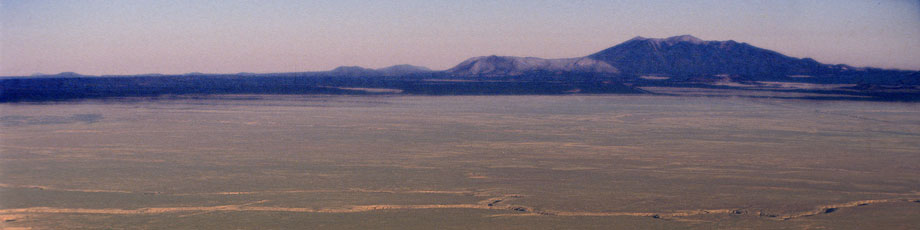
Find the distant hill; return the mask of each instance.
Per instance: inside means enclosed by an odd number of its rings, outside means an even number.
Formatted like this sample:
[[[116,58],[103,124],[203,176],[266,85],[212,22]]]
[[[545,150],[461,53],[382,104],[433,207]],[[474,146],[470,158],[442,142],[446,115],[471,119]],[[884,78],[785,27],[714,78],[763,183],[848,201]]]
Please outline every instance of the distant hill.
[[[365,76],[379,75],[380,73],[373,69],[365,68],[357,66],[341,66],[329,71],[330,74],[348,76],[358,76],[367,75]]]
[[[432,70],[426,67],[409,65],[404,63],[403,65],[397,65],[376,69],[376,71],[386,76],[396,76],[422,73],[433,72]]]
[[[72,72],[60,72],[62,73],[54,74],[47,74],[35,73],[28,77],[35,78],[74,78],[85,77],[85,75],[82,75],[78,73]]]
[[[400,65],[396,65],[377,69],[366,68],[358,66],[341,66],[327,72],[327,74],[345,76],[398,76],[415,74],[433,72],[433,71],[425,67],[404,64]]]

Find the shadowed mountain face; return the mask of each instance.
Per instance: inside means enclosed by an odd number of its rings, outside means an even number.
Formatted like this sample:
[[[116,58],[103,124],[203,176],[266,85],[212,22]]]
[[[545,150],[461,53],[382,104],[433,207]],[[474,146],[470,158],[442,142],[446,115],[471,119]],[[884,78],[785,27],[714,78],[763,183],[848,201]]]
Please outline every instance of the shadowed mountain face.
[[[641,75],[650,74],[683,75],[707,75],[730,74],[754,76],[775,75],[822,75],[842,72],[853,68],[845,65],[826,65],[809,58],[800,59],[791,57],[772,51],[733,41],[705,41],[689,35],[661,39],[637,37],[623,43],[588,56],[594,59],[604,61],[618,68],[623,72]]]

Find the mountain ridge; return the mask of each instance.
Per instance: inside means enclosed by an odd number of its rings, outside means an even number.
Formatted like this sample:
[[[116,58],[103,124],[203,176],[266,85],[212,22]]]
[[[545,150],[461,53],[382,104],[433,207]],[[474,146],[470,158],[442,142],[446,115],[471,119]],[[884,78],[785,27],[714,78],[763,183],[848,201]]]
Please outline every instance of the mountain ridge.
[[[360,77],[433,77],[448,76],[456,78],[476,78],[481,77],[536,81],[547,80],[566,80],[566,76],[601,76],[623,82],[668,79],[663,82],[695,83],[721,81],[746,82],[769,81],[782,81],[829,84],[912,85],[920,85],[920,71],[883,69],[870,67],[854,67],[843,64],[824,64],[810,58],[798,58],[733,40],[719,41],[704,40],[691,35],[679,35],[665,38],[649,38],[638,36],[613,46],[582,57],[547,59],[535,57],[522,57],[490,55],[469,58],[449,69],[436,71],[424,67],[405,64],[374,69],[355,66],[341,66],[328,71],[255,74],[236,74],[236,76],[255,76],[278,75],[292,76],[307,75]],[[58,77],[79,78],[91,76],[66,72],[59,74],[35,77]],[[230,74],[212,74],[188,73],[177,76],[234,75]],[[151,74],[139,75],[108,75],[112,77],[155,76]]]
[[[490,55],[470,58],[446,70],[437,71],[424,67],[404,64],[374,69],[357,66],[341,66],[331,70],[318,72],[333,75],[356,76],[394,76],[442,72],[458,76],[519,76],[531,73],[593,73],[613,75],[666,75],[670,76],[689,75],[738,75],[755,78],[765,76],[773,79],[791,76],[826,76],[851,74],[868,71],[888,71],[915,72],[915,70],[886,69],[871,67],[855,67],[844,64],[825,64],[808,57],[800,58],[788,56],[776,51],[760,48],[747,43],[730,40],[721,41],[705,40],[688,34],[662,38],[650,38],[638,36],[597,52],[581,57],[549,59],[534,57],[525,57]],[[64,72],[57,74],[32,75],[35,77],[92,77],[70,72]],[[214,75],[195,72],[179,75]],[[130,75],[103,75],[107,76],[132,76]],[[158,74],[137,74],[141,75],[160,75]]]

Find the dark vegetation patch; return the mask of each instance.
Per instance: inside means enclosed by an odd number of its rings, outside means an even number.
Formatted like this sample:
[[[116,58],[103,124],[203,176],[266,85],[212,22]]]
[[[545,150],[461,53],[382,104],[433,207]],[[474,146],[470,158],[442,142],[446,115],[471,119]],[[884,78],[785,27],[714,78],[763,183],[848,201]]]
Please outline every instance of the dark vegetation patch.
[[[522,212],[527,212],[528,210],[527,208],[523,207],[516,207],[512,208],[512,210]]]
[[[493,206],[498,203],[504,201],[500,199],[497,200],[495,200],[489,203],[488,206]]]

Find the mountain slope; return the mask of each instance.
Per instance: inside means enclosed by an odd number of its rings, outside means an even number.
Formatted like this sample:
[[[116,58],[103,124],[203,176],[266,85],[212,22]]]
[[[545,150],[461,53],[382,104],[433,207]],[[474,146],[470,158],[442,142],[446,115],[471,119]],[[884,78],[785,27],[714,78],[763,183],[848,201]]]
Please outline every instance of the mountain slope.
[[[496,56],[473,57],[446,71],[456,75],[504,76],[513,76],[536,72],[577,72],[604,73],[614,74],[619,72],[617,69],[609,64],[586,57],[578,58],[556,59],[546,59],[529,57]]]

